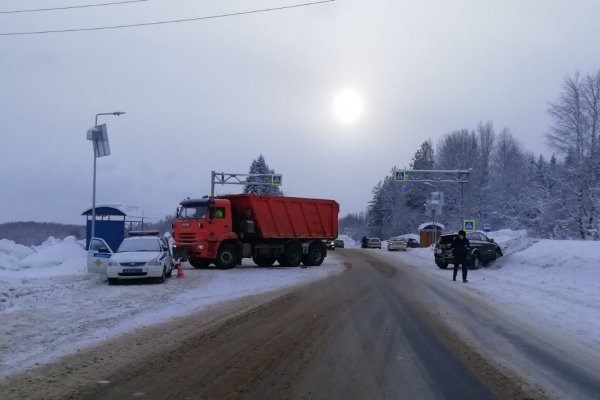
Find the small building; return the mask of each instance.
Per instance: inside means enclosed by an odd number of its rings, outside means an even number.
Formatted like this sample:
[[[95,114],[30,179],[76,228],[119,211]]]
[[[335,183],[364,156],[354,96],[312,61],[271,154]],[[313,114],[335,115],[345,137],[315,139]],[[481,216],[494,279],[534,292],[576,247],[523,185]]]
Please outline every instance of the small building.
[[[95,237],[104,239],[113,251],[116,251],[128,232],[132,230],[143,230],[144,222],[143,212],[137,207],[120,203],[105,203],[96,205]],[[92,207],[81,214],[87,217],[86,230],[86,249],[89,249],[89,245],[91,237]]]
[[[433,244],[435,244],[444,231],[445,227],[443,224],[436,222],[425,222],[419,226],[418,230],[419,234],[419,239],[420,247],[429,247]]]

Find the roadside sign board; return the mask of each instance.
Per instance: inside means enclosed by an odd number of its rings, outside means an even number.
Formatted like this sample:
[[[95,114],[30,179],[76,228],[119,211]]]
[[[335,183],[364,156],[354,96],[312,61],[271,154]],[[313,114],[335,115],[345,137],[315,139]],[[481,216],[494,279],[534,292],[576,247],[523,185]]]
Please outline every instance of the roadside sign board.
[[[464,230],[468,232],[472,232],[476,230],[476,221],[474,220],[469,220],[465,219],[463,222],[463,230]]]
[[[403,183],[407,181],[408,175],[407,171],[404,169],[395,169],[393,172],[393,181],[397,183]]]
[[[491,224],[489,223],[484,223],[483,226],[483,231],[487,233],[491,232]]]
[[[102,124],[89,129],[88,128],[87,135],[87,140],[93,140],[95,157],[102,157],[110,155],[110,149],[108,137],[106,124]]]
[[[271,184],[274,186],[281,186],[282,184],[282,175],[280,174],[274,174],[273,176],[272,174],[272,179]]]

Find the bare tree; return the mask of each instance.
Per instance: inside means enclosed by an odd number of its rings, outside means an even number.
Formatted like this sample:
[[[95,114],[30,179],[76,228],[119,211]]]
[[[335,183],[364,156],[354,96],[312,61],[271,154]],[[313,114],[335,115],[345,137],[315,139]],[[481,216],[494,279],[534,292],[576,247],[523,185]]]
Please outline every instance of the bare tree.
[[[495,220],[500,222],[504,225],[513,229],[521,228],[521,219],[522,214],[527,207],[525,199],[528,190],[527,185],[527,181],[523,179],[528,167],[527,159],[531,156],[525,152],[520,144],[506,128],[498,136],[495,147],[491,180],[491,184],[493,192],[490,197],[490,201],[493,211],[491,214]]]
[[[436,165],[443,169],[465,169],[472,168],[478,155],[478,143],[475,133],[463,128],[462,130],[454,131],[444,136],[438,143]]]
[[[600,100],[600,70],[594,74],[589,74],[584,77],[577,73],[572,77],[566,77],[558,102],[550,104],[548,112],[553,121],[547,136],[549,144],[565,157],[565,174],[559,182],[562,187],[563,209],[573,220],[576,224],[579,235],[582,239],[598,238],[599,218],[600,169]]]
[[[472,177],[474,188],[474,199],[479,211],[479,216],[486,218],[489,211],[490,173],[496,137],[492,121],[485,122],[487,123],[480,122],[476,130],[478,153],[477,158]]]

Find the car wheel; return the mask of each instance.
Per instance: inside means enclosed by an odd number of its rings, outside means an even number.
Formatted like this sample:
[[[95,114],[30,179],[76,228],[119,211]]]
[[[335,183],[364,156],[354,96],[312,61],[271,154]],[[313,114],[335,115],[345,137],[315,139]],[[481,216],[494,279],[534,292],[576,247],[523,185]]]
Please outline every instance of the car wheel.
[[[166,267],[163,267],[162,273],[160,277],[156,278],[156,282],[160,284],[164,283],[166,279]]]
[[[167,279],[172,277],[173,267],[172,263],[170,263],[169,266],[169,268],[166,274]]]
[[[499,247],[497,250],[496,248],[496,252],[495,257],[496,259],[502,257],[503,255],[502,251]]]
[[[475,253],[472,256],[471,261],[471,265],[472,269],[478,269],[480,266],[480,259],[479,254]]]
[[[118,279],[116,278],[108,278],[108,284],[111,285],[117,285],[118,283]]]
[[[448,268],[448,264],[444,263],[442,264],[437,264],[437,266],[441,269],[446,269]]]
[[[222,269],[232,269],[237,265],[238,261],[238,255],[235,246],[228,243],[224,243],[220,248],[218,252],[217,257],[215,264],[216,264],[217,268]]]

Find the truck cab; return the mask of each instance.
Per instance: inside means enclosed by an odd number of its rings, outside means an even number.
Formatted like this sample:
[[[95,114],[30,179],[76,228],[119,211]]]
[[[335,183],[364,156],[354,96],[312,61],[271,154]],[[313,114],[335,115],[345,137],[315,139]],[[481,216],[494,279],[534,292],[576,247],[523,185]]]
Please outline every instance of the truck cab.
[[[237,236],[232,230],[231,203],[224,199],[200,198],[202,199],[187,199],[181,202],[177,210],[176,220],[173,225],[174,249],[173,247],[174,258],[194,264],[202,264],[204,260],[211,260],[217,258],[220,243],[225,240],[236,240]]]

